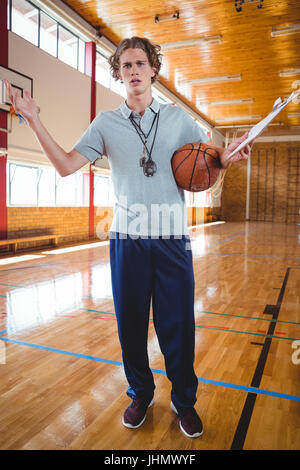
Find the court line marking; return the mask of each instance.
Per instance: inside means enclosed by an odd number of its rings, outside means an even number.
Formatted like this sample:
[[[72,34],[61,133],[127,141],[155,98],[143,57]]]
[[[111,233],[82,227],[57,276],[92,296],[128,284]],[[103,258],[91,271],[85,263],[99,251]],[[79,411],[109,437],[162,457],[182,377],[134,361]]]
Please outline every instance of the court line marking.
[[[248,392],[234,436],[230,449],[233,450],[242,450],[244,446],[256,401],[257,394],[253,394],[252,392]],[[275,330],[276,324],[274,322],[269,324],[268,333],[270,337],[265,339],[258,360],[251,383],[251,387],[259,387],[264,374],[265,367],[268,359],[269,352],[272,342],[272,336]],[[277,320],[279,315],[289,277],[290,273],[291,267],[288,267],[285,273],[285,275],[276,304],[271,306],[272,314],[273,319]]]
[[[230,236],[225,239],[219,241],[211,244],[208,243],[208,248],[210,248],[219,244],[224,243],[233,239],[241,235],[246,234],[246,230],[243,231]],[[258,230],[258,227],[255,227],[248,230],[248,233]]]
[[[292,341],[296,341],[300,339],[300,338],[281,337],[281,336],[272,335],[256,332],[250,332],[235,330],[226,330],[225,332],[235,333],[240,334],[244,334],[256,336],[261,336],[267,338],[272,338],[286,340]],[[197,327],[195,328],[204,328],[209,329],[222,330],[223,332],[223,328],[214,327],[194,325]]]
[[[239,318],[243,318],[251,320],[260,320],[270,322],[275,322],[275,320],[267,318],[253,317],[240,315],[234,314],[230,314],[214,312],[206,311],[195,311],[195,314],[198,314],[203,313],[216,315],[225,316],[235,317]],[[89,311],[102,313],[112,315],[116,315],[116,314],[112,312],[108,312],[94,309],[84,308],[80,308],[80,310],[85,310]],[[276,322],[291,324],[300,325],[300,323],[299,322],[295,322],[279,320]]]
[[[256,317],[245,316],[241,315],[233,314],[220,313],[207,311],[198,311],[200,312],[195,312],[195,314],[200,313],[204,313],[216,315],[225,316],[230,316],[234,317],[247,319],[252,320],[258,320],[270,322],[276,322],[276,320],[272,319]],[[277,320],[277,323],[282,323],[291,324],[300,325],[300,323],[299,322],[285,321],[281,320]]]
[[[283,339],[281,340],[296,341],[300,339],[300,338],[282,337],[282,336],[263,334],[265,333],[253,332],[249,332],[237,330],[233,330],[222,327],[216,327],[200,325],[195,325],[196,328],[200,328],[218,330],[233,333],[240,334],[244,334],[256,336],[260,336],[268,338]],[[115,316],[117,315],[115,313],[107,312],[96,310],[84,308],[79,309],[84,310],[91,311],[99,313],[107,314]],[[151,317],[149,320],[152,321]]]
[[[198,382],[212,385],[223,386],[223,387],[238,390],[264,395],[295,401],[300,401],[300,396],[270,391],[253,387],[246,386],[225,382],[197,377]],[[26,342],[18,340],[9,339],[9,338],[0,337],[0,340],[12,343],[39,349],[58,353],[76,357],[86,359],[118,366],[123,366],[122,362],[107,359],[94,356],[91,356],[59,349]],[[151,372],[166,376],[166,372],[163,370],[151,368]]]

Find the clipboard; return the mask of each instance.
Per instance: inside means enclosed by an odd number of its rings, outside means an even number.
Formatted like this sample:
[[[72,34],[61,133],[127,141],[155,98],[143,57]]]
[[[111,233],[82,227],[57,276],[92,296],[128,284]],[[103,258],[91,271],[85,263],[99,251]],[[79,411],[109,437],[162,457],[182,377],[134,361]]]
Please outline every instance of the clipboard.
[[[274,102],[273,108],[271,112],[262,120],[251,128],[248,135],[247,139],[242,142],[228,157],[229,159],[245,147],[249,143],[259,136],[263,131],[278,114],[295,98],[298,96],[299,92],[292,92],[288,98],[282,101],[280,97]]]

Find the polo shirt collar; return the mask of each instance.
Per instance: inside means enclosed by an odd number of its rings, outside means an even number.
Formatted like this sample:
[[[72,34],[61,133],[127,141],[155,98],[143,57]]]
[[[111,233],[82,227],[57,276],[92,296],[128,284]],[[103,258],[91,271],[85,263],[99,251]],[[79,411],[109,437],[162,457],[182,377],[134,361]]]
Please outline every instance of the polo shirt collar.
[[[121,104],[120,109],[121,111],[124,117],[124,118],[128,119],[133,111],[127,106],[126,101],[125,101]],[[159,110],[159,102],[153,98],[153,100],[149,107],[151,110],[152,111],[157,114]]]

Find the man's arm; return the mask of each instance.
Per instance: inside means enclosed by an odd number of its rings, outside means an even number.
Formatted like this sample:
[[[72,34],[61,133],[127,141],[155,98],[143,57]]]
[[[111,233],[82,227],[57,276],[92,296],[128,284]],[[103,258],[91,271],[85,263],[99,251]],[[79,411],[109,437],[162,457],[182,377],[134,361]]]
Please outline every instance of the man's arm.
[[[29,125],[33,131],[35,136],[40,144],[44,153],[62,177],[67,176],[75,172],[83,166],[87,164],[90,161],[87,158],[74,149],[69,152],[67,152],[58,145],[51,136],[42,123],[38,117],[29,123]]]
[[[16,113],[20,113],[26,120],[29,126],[32,130],[42,149],[45,154],[61,176],[66,176],[75,172],[90,161],[87,158],[74,149],[69,152],[67,152],[57,144],[42,123],[39,117],[39,109],[35,102],[27,91],[24,91],[24,98],[21,99],[20,92],[12,87],[8,81],[4,80],[9,97]]]
[[[228,158],[231,152],[233,152],[248,136],[248,132],[242,136],[238,139],[233,142],[226,148],[220,148],[214,145],[211,140],[205,143],[215,149],[219,152],[220,156],[220,162],[223,169],[226,169],[230,167],[232,163],[245,159],[246,159],[250,156],[251,150],[253,143],[253,141],[245,147],[239,152],[229,159]]]

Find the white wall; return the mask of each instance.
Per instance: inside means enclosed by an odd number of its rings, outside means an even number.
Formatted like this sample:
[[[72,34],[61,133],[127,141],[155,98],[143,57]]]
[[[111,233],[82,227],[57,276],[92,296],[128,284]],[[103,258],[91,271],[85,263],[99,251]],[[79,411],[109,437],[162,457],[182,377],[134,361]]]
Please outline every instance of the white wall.
[[[89,125],[90,121],[90,79],[86,76],[15,34],[9,31],[9,56],[8,67],[33,78],[33,92],[35,101],[41,110],[40,119],[57,143],[66,151],[70,151],[78,139]],[[42,151],[39,144],[30,128],[25,124],[19,124],[18,119],[13,118],[13,132],[8,135],[8,159],[34,163],[50,163]],[[96,112],[117,108],[124,99],[110,90],[97,83],[96,102]]]

